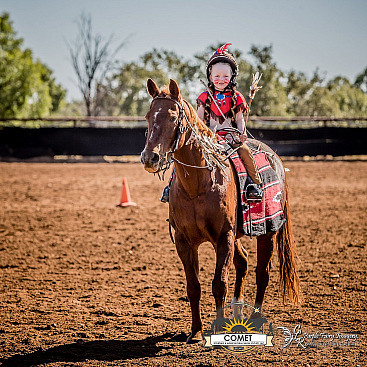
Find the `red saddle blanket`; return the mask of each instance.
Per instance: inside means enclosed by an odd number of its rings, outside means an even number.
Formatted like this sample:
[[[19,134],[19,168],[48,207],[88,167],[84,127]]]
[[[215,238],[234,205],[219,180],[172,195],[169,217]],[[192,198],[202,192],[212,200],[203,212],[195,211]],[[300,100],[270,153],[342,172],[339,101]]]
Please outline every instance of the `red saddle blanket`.
[[[243,227],[241,230],[245,235],[252,236],[258,236],[263,235],[269,232],[276,232],[284,224],[285,220],[281,205],[282,194],[279,179],[275,171],[270,165],[265,152],[260,150],[252,151],[262,182],[263,198],[260,203],[247,203],[245,195],[247,176],[247,172],[243,163],[237,152],[233,153],[230,157],[238,177],[241,203],[243,215]],[[221,141],[222,144],[227,145]]]

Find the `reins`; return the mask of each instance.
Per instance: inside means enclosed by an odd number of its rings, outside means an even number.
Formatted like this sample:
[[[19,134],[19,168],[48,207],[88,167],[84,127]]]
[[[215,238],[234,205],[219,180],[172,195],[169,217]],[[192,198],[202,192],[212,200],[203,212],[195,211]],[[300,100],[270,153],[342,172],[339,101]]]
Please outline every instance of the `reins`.
[[[156,99],[167,99],[175,103],[179,108],[179,115],[175,124],[176,128],[175,137],[169,151],[165,153],[165,156],[160,155],[160,158],[157,173],[160,178],[160,172],[163,171],[162,178],[164,178],[164,174],[170,167],[173,162],[190,168],[205,169],[212,171],[217,168],[221,169],[224,175],[226,176],[224,169],[226,167],[223,162],[229,158],[229,156],[239,148],[234,148],[232,152],[223,157],[223,148],[215,141],[215,134],[213,137],[209,138],[200,134],[191,123],[185,111],[183,104],[176,100],[167,96],[166,97],[158,96],[152,99],[151,105]],[[203,157],[206,162],[205,166],[190,165],[182,162],[173,156],[178,147],[183,133],[187,131],[189,127],[197,142],[202,149]],[[186,126],[183,126],[183,119],[186,119]],[[182,101],[188,105],[188,101]]]
[[[224,148],[217,142],[215,133],[210,138],[198,132],[190,121],[185,111],[183,104],[176,100],[169,97],[158,96],[152,99],[151,105],[156,99],[167,99],[175,103],[179,108],[179,114],[175,124],[176,127],[172,144],[170,150],[163,155],[160,154],[157,172],[160,179],[164,179],[164,174],[170,167],[173,162],[181,165],[185,167],[200,169],[207,169],[213,172],[217,168],[221,169],[224,177],[228,178],[224,169],[226,167],[223,162],[229,159],[229,157],[241,147],[241,143],[236,149],[231,146],[231,150],[225,152]],[[207,164],[203,166],[192,165],[182,162],[173,156],[173,155],[179,146],[182,134],[186,132],[189,127],[196,141],[202,150],[203,157]],[[233,134],[241,135],[241,132],[235,128],[224,128],[219,130],[230,134],[234,143],[238,143]],[[175,244],[169,219],[167,219],[169,226],[169,232],[172,243]],[[250,226],[252,225],[251,220],[251,204],[249,203]],[[190,110],[190,107],[187,101],[183,100],[187,105]],[[184,118],[186,121],[186,126],[183,125]],[[160,172],[163,171],[161,178]],[[192,139],[190,138],[186,144]]]

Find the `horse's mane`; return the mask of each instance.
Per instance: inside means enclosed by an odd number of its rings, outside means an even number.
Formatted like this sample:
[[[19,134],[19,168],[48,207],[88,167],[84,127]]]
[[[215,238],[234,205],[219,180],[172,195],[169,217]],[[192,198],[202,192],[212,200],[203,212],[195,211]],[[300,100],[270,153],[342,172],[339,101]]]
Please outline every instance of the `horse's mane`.
[[[190,103],[185,100],[179,95],[179,99],[178,101],[184,108],[188,119],[187,124],[191,125],[192,133],[190,139],[192,138],[195,143],[203,152],[203,156],[207,164],[212,170],[213,175],[216,167],[220,169],[225,177],[227,178],[226,170],[227,166],[224,162],[223,152],[223,148],[217,141],[215,133],[207,127],[205,123],[200,119],[195,109],[191,105]],[[163,86],[158,93],[157,97],[171,98],[172,100],[176,100],[174,96],[170,93],[169,87]]]
[[[195,109],[188,101],[184,99],[180,96],[181,100],[179,102],[188,108],[190,117],[190,119],[195,126],[197,127],[197,131],[201,134],[205,135],[210,138],[214,137],[214,132],[208,128],[206,124],[200,119]],[[172,98],[170,91],[168,86],[163,86],[160,90],[158,97],[167,97]]]

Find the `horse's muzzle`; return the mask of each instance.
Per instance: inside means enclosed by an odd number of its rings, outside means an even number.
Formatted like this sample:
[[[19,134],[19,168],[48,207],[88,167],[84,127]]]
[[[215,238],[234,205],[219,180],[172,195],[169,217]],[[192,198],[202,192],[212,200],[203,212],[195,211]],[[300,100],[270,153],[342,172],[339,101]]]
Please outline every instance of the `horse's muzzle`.
[[[141,162],[144,166],[144,169],[150,173],[154,173],[158,171],[159,169],[159,161],[160,159],[159,154],[153,151],[148,151],[144,149],[141,153]]]

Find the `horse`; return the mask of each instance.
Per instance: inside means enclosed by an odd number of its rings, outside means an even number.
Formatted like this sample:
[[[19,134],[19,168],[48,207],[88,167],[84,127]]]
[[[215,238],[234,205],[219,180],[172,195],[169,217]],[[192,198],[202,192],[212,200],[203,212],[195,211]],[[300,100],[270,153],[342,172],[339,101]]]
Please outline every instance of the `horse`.
[[[147,90],[152,99],[149,111],[145,117],[148,124],[147,137],[144,149],[141,153],[141,162],[148,173],[158,173],[165,169],[173,160],[175,172],[170,188],[169,207],[169,223],[175,230],[174,241],[178,255],[182,262],[186,278],[187,295],[190,304],[192,317],[191,330],[186,342],[190,344],[202,341],[203,329],[200,313],[201,288],[199,278],[198,247],[204,242],[209,242],[213,245],[216,255],[215,274],[212,283],[212,292],[215,300],[217,320],[223,317],[228,285],[229,268],[234,263],[236,274],[233,303],[244,303],[244,290],[245,280],[248,270],[248,254],[239,240],[243,235],[239,230],[241,211],[239,207],[236,183],[233,169],[229,163],[223,166],[221,170],[208,167],[208,160],[195,136],[200,136],[204,139],[213,139],[214,134],[198,116],[195,109],[182,97],[177,82],[171,78],[168,86],[159,88],[152,79],[147,79]],[[249,139],[263,150],[271,153],[269,161],[279,178],[282,192],[282,206],[286,222],[277,232],[271,232],[257,237],[257,254],[255,311],[251,317],[260,317],[265,293],[269,280],[270,265],[275,245],[278,247],[281,292],[283,296],[283,303],[287,297],[293,303],[299,303],[300,298],[299,279],[297,273],[295,247],[291,228],[287,184],[283,165],[279,157],[267,146],[259,141]]]

